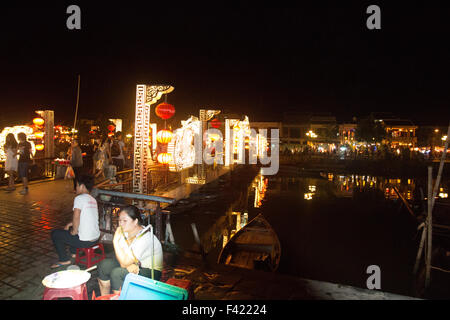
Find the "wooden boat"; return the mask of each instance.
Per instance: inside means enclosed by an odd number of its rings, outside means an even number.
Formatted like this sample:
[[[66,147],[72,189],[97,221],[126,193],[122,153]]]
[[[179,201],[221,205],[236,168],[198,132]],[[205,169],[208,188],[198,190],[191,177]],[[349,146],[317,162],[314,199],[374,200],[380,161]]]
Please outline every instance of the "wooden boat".
[[[233,235],[222,249],[219,255],[218,263],[236,267],[259,270],[270,271],[275,271],[278,267],[281,255],[281,248],[279,240],[275,232],[265,218],[260,214],[252,220],[241,229]]]

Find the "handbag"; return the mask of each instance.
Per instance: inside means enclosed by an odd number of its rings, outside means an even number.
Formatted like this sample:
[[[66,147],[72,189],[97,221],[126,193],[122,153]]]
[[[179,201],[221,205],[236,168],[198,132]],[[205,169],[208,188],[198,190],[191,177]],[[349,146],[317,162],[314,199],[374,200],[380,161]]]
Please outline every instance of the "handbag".
[[[65,179],[74,179],[75,175],[74,171],[72,167],[72,166],[69,165],[67,168],[65,175]]]

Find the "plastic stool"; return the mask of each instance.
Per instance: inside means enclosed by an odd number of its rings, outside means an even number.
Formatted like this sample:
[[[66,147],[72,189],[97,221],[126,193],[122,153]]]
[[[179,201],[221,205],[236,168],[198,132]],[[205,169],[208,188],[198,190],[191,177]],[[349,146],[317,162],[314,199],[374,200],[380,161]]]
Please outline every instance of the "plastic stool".
[[[103,244],[99,243],[97,244],[92,246],[88,248],[77,248],[76,253],[76,259],[75,264],[79,264],[86,265],[87,268],[91,268],[90,267],[105,259],[105,254]],[[102,252],[100,253],[96,253],[95,250],[99,250]]]
[[[43,300],[55,300],[59,298],[66,298],[68,297],[73,299],[74,300],[88,300],[88,298],[86,285],[85,283],[83,284],[75,287],[62,289],[50,288],[45,287],[44,293],[43,296]]]
[[[183,279],[170,278],[164,283],[168,284],[185,289],[188,293],[188,298],[189,300],[193,299],[193,290],[191,281]]]

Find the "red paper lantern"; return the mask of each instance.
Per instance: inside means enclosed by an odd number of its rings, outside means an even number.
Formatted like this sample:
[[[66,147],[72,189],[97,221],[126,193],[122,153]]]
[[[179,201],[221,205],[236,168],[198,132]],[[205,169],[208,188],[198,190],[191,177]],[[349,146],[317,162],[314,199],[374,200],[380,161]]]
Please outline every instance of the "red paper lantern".
[[[157,157],[158,162],[164,164],[168,164],[172,159],[172,154],[170,153],[159,153]]]
[[[114,125],[108,125],[108,127],[107,127],[109,131],[114,131],[115,127]]]
[[[165,120],[171,118],[175,113],[175,108],[174,106],[167,103],[163,102],[156,107],[155,112],[157,116]]]
[[[171,131],[163,129],[163,130],[158,131],[157,136],[157,140],[159,143],[166,144],[170,142],[172,138],[173,135]]]
[[[218,129],[221,125],[220,119],[219,121],[216,117],[215,119],[211,120],[211,126],[214,128]]]

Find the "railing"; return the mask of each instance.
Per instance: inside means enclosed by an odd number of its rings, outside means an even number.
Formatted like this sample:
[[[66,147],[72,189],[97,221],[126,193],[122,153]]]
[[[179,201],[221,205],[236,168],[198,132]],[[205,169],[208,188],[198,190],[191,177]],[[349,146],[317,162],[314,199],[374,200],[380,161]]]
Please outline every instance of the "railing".
[[[109,190],[113,190],[123,192],[132,192],[133,174],[133,169],[128,169],[116,173],[116,175],[112,177],[107,178],[100,182],[95,185],[94,188],[100,188]]]
[[[34,160],[34,163],[30,165],[29,179],[32,180],[38,179],[51,178],[55,177],[56,171],[56,166],[52,162],[55,158],[39,158]],[[1,160],[0,165],[0,184],[6,184],[8,180],[5,175],[5,162]],[[19,182],[22,180],[16,175],[16,181]]]
[[[135,205],[141,210],[143,219],[148,223],[154,225],[155,234],[160,241],[162,241],[163,227],[163,214],[166,227],[164,231],[166,232],[171,230],[170,225],[170,212],[161,209],[161,203],[168,204],[172,204],[176,202],[176,200],[172,198],[150,195],[101,189],[97,189],[94,191],[99,207],[99,223],[101,232],[103,232],[102,238],[102,242],[110,242],[118,225],[118,214],[121,208],[131,204]],[[169,229],[167,227],[169,223]]]

